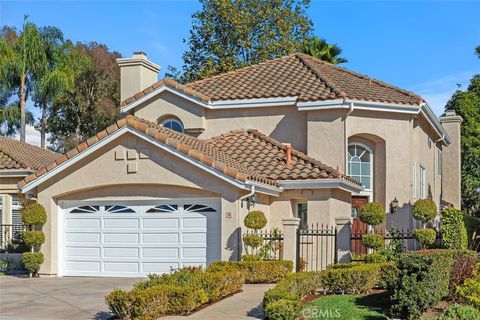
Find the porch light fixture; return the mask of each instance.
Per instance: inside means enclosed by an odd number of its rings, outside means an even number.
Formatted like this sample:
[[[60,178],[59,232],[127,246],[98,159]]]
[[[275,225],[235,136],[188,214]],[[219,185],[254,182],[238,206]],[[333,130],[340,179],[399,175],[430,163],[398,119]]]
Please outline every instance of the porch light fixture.
[[[393,214],[398,210],[399,206],[399,202],[396,197],[395,197],[393,201],[390,204],[390,213]]]
[[[243,200],[242,201],[241,206],[243,209],[243,204],[245,201],[246,205],[248,211],[252,206],[253,208],[256,202],[256,194],[254,194],[249,197]]]

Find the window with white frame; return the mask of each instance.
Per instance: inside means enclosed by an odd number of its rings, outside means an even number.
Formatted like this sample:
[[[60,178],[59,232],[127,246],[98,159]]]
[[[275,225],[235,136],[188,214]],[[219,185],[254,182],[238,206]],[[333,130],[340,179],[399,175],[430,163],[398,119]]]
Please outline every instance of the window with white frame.
[[[165,127],[173,130],[179,132],[183,133],[184,131],[184,127],[181,121],[175,118],[167,118],[162,121],[161,120],[161,125]]]
[[[419,197],[420,199],[424,199],[426,196],[426,169],[422,166],[420,164],[419,171]]]
[[[437,149],[437,175],[440,176],[442,175],[442,164],[443,166],[442,159],[442,151],[439,149]]]
[[[296,208],[297,212],[297,216],[300,220],[300,229],[304,230],[308,229],[308,223],[307,210],[308,206],[306,202],[300,202],[302,203],[297,203],[297,207]]]
[[[373,190],[373,153],[369,148],[362,144],[357,143],[353,143],[348,146],[348,175],[355,179],[359,181],[364,185],[366,190]]]
[[[416,198],[417,196],[417,171],[416,164],[417,163],[413,162],[412,171],[412,194],[413,198]]]
[[[11,217],[11,224],[15,225],[19,225],[23,224],[21,214],[21,206],[20,199],[16,196],[12,196]]]

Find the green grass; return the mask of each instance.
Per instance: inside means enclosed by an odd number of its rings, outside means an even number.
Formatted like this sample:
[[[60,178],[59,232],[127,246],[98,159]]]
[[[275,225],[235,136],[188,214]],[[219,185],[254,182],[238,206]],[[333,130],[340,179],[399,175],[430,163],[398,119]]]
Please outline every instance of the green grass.
[[[388,320],[386,312],[389,308],[389,296],[385,293],[378,293],[380,294],[362,295],[332,295],[318,298],[305,304],[302,314],[305,319],[313,320],[316,319],[334,319],[357,320]]]

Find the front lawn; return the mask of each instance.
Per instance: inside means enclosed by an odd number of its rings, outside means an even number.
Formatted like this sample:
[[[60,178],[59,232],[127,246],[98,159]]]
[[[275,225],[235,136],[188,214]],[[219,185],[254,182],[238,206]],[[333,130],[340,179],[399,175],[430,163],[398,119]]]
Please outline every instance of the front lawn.
[[[304,318],[309,320],[320,319],[328,319],[332,318],[350,320],[361,320],[365,319],[372,320],[387,320],[386,312],[389,308],[389,297],[387,293],[376,293],[378,294],[360,295],[332,295],[320,297],[305,304],[301,314]]]

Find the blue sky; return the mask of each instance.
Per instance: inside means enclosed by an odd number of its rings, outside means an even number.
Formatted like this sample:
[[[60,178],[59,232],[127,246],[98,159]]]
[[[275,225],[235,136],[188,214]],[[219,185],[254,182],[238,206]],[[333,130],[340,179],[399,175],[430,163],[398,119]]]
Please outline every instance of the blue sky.
[[[475,57],[474,48],[480,44],[480,2],[470,1],[313,1],[307,12],[314,23],[315,34],[339,45],[344,51],[344,56],[350,60],[344,67],[365,74],[423,95],[437,114],[441,114],[445,103],[460,83],[465,87],[473,74],[480,73],[480,60]],[[182,66],[181,56],[186,47],[182,40],[188,38],[191,22],[191,14],[200,8],[198,1],[104,1],[0,1],[0,24],[20,27],[24,13],[30,14],[30,20],[41,26],[50,25],[59,27],[67,38],[77,41],[94,41],[107,44],[110,49],[118,51],[124,56],[130,56],[133,51],[141,50],[147,52],[149,59],[161,65],[165,72],[167,65]]]

